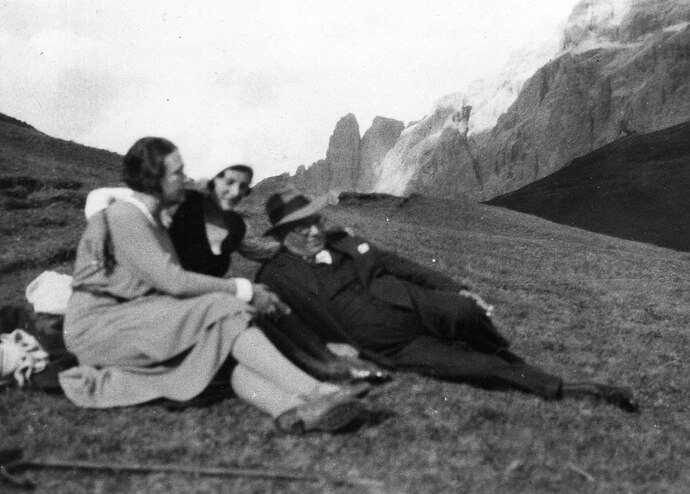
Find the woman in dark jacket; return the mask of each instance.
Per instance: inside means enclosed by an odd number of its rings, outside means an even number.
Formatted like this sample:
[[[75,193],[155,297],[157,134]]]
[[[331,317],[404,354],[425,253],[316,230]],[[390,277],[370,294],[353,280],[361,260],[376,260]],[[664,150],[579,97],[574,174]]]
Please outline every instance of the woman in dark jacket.
[[[185,269],[218,277],[226,276],[231,263],[231,254],[238,250],[244,255],[252,259],[258,260],[271,255],[276,245],[269,243],[265,243],[255,250],[243,245],[247,228],[243,218],[235,209],[238,203],[251,192],[249,185],[253,176],[252,168],[238,163],[223,169],[207,184],[206,191],[188,190],[184,201],[173,215],[169,232],[181,262]]]

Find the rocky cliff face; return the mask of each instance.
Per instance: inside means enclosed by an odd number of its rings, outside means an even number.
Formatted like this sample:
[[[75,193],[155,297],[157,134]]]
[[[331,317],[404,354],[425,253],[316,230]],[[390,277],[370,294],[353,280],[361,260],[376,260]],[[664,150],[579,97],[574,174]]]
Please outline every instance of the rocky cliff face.
[[[484,200],[509,192],[557,171],[572,160],[621,137],[655,131],[690,120],[690,0],[582,0],[574,8],[562,32],[549,43],[518,52],[511,59],[499,79],[493,82],[479,81],[466,90],[440,99],[432,113],[404,129],[402,122],[377,117],[360,141],[358,123],[352,114],[339,121],[330,142],[326,158],[307,168],[301,167],[294,176],[280,179],[312,193],[349,190],[407,195],[415,192],[433,196],[451,197],[461,193],[475,199]]]
[[[317,161],[308,168],[301,166],[290,180],[292,184],[301,189],[314,194],[322,194],[330,190],[353,190],[357,180],[359,169],[360,136],[358,122],[353,114],[348,114],[338,121],[334,131],[330,138],[326,159]]]
[[[359,168],[360,154],[360,135],[359,126],[355,117],[353,114],[349,114],[339,120],[330,139],[325,162],[330,166],[330,181],[329,188],[337,190],[349,190],[353,189],[357,181]]]
[[[330,190],[339,191],[371,191],[375,183],[372,171],[394,145],[403,129],[403,122],[383,117],[376,117],[371,126],[360,140],[359,126],[354,115],[349,114],[339,120],[331,137],[325,159],[317,161],[309,167],[300,167],[293,177],[281,176],[280,183],[289,183],[302,190],[315,194],[322,194]]]
[[[403,122],[388,118],[377,116],[373,121],[372,125],[365,133],[362,139],[361,144],[359,167],[359,174],[354,191],[365,192],[373,190],[375,183],[375,179],[374,170],[377,170],[385,156],[396,143],[404,127]]]
[[[562,48],[580,50],[589,49],[606,42],[615,43],[629,43],[637,41],[644,36],[677,24],[688,21],[688,2],[684,0],[583,0],[575,6],[569,18],[563,34]]]
[[[560,54],[541,68],[521,87],[515,100],[491,129],[473,129],[471,117],[469,138],[457,129],[457,115],[461,105],[472,106],[477,97],[470,94],[441,100],[435,112],[403,132],[400,139],[373,174],[377,179],[374,190],[402,195],[417,192],[438,196],[451,196],[462,192],[478,199],[486,199],[513,190],[556,171],[574,158],[625,135],[649,132],[690,120],[690,27],[690,2],[677,0],[584,0],[575,7],[564,32]]]
[[[487,170],[492,176],[482,195],[486,197],[509,191],[552,173],[567,164],[573,159],[626,135],[646,133],[690,120],[690,64],[686,53],[690,50],[690,29],[686,27],[680,31],[662,31],[632,46],[590,50],[582,53],[566,54],[538,71],[506,114],[502,116],[490,136],[483,136]]]

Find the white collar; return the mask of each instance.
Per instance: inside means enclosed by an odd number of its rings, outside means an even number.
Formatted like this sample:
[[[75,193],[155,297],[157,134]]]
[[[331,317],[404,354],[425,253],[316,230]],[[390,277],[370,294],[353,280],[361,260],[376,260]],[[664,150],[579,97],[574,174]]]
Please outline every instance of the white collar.
[[[316,254],[314,258],[315,263],[320,264],[326,264],[330,265],[333,264],[333,259],[331,253],[327,250],[325,249]]]

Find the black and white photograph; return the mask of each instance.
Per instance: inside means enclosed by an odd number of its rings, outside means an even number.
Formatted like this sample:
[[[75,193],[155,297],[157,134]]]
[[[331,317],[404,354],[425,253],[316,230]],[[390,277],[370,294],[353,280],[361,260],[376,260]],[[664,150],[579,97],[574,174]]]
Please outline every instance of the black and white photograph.
[[[0,0],[0,492],[89,493],[690,493],[690,376],[684,363],[690,346],[690,0],[91,0]]]

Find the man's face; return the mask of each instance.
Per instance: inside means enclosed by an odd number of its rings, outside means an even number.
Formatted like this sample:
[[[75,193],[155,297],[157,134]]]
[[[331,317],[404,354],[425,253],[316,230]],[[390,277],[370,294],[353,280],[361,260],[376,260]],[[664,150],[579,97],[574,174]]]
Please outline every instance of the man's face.
[[[220,209],[225,211],[232,210],[242,199],[248,195],[250,188],[250,176],[244,171],[227,169],[221,176],[214,178],[213,190],[211,194],[212,199],[216,202]]]
[[[325,244],[326,238],[322,222],[321,215],[315,215],[296,222],[286,234],[283,240],[283,246],[292,253],[301,257],[312,257],[325,248]]]

